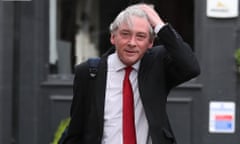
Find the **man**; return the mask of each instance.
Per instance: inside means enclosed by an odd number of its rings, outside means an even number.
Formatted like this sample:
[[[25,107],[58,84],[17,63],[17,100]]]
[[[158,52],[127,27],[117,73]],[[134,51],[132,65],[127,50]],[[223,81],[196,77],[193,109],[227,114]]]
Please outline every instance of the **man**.
[[[165,24],[151,6],[144,4],[138,4],[129,7],[122,11],[116,18],[110,26],[111,35],[110,40],[115,47],[109,50],[106,54],[102,56],[98,66],[97,74],[93,85],[89,86],[89,80],[85,81],[89,76],[89,68],[86,62],[77,66],[74,83],[74,97],[71,109],[71,121],[69,126],[68,135],[65,141],[68,144],[137,144],[175,144],[176,142],[170,126],[166,111],[167,96],[172,88],[198,75],[200,70],[198,63],[190,47],[186,44],[175,30],[169,24]],[[154,42],[163,44],[152,47]]]

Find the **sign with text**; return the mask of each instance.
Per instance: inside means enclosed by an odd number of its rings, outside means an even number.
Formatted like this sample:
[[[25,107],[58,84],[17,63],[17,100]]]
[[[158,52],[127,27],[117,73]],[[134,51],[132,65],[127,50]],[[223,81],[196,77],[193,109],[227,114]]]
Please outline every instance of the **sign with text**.
[[[209,111],[209,132],[214,133],[234,133],[235,131],[235,103],[233,102],[210,102]]]
[[[208,17],[223,18],[233,18],[238,16],[238,1],[240,0],[207,0],[207,15]]]

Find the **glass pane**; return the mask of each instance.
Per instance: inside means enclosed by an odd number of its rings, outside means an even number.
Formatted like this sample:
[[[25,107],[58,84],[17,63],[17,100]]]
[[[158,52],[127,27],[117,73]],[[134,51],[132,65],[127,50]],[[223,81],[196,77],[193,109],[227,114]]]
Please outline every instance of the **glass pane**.
[[[84,61],[90,57],[95,57],[99,55],[97,47],[98,39],[97,33],[98,29],[98,6],[97,1],[94,1],[94,4],[92,4],[93,0],[50,0],[50,20],[49,18],[50,25],[50,32],[49,37],[50,35],[49,56],[50,74],[59,74],[68,75],[72,73],[75,65]]]
[[[166,1],[164,0],[160,0],[156,2],[155,6],[160,15],[164,21],[168,22],[173,25],[173,26],[180,34],[187,43],[193,48],[194,46],[194,1],[192,0],[186,0],[182,1],[170,0]]]

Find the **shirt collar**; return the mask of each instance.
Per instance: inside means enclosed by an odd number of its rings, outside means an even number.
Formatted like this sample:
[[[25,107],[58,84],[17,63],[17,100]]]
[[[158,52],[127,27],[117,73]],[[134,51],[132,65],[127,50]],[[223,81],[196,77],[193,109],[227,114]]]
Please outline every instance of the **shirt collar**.
[[[115,71],[119,71],[125,68],[126,67],[127,67],[126,65],[122,63],[118,56],[116,52],[112,54],[109,56],[109,68],[114,70]],[[139,70],[140,64],[140,60],[138,60],[133,66],[132,64],[133,69],[137,71]]]

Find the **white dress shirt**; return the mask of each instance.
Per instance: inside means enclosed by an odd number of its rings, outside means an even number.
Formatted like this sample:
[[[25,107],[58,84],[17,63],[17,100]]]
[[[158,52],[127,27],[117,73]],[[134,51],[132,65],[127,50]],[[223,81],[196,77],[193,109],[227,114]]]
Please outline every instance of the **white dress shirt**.
[[[106,87],[105,105],[104,112],[104,126],[102,144],[123,144],[122,127],[122,88],[125,72],[124,68],[126,67],[119,59],[116,53],[112,53],[108,58],[107,84]],[[140,62],[139,60],[137,63],[133,65],[133,69],[130,75],[130,80],[131,82],[134,95],[134,101],[135,121],[137,144],[150,144],[151,140],[148,135],[149,131],[148,123],[145,114],[143,107],[142,102],[139,95],[138,82],[137,76],[139,68]]]

